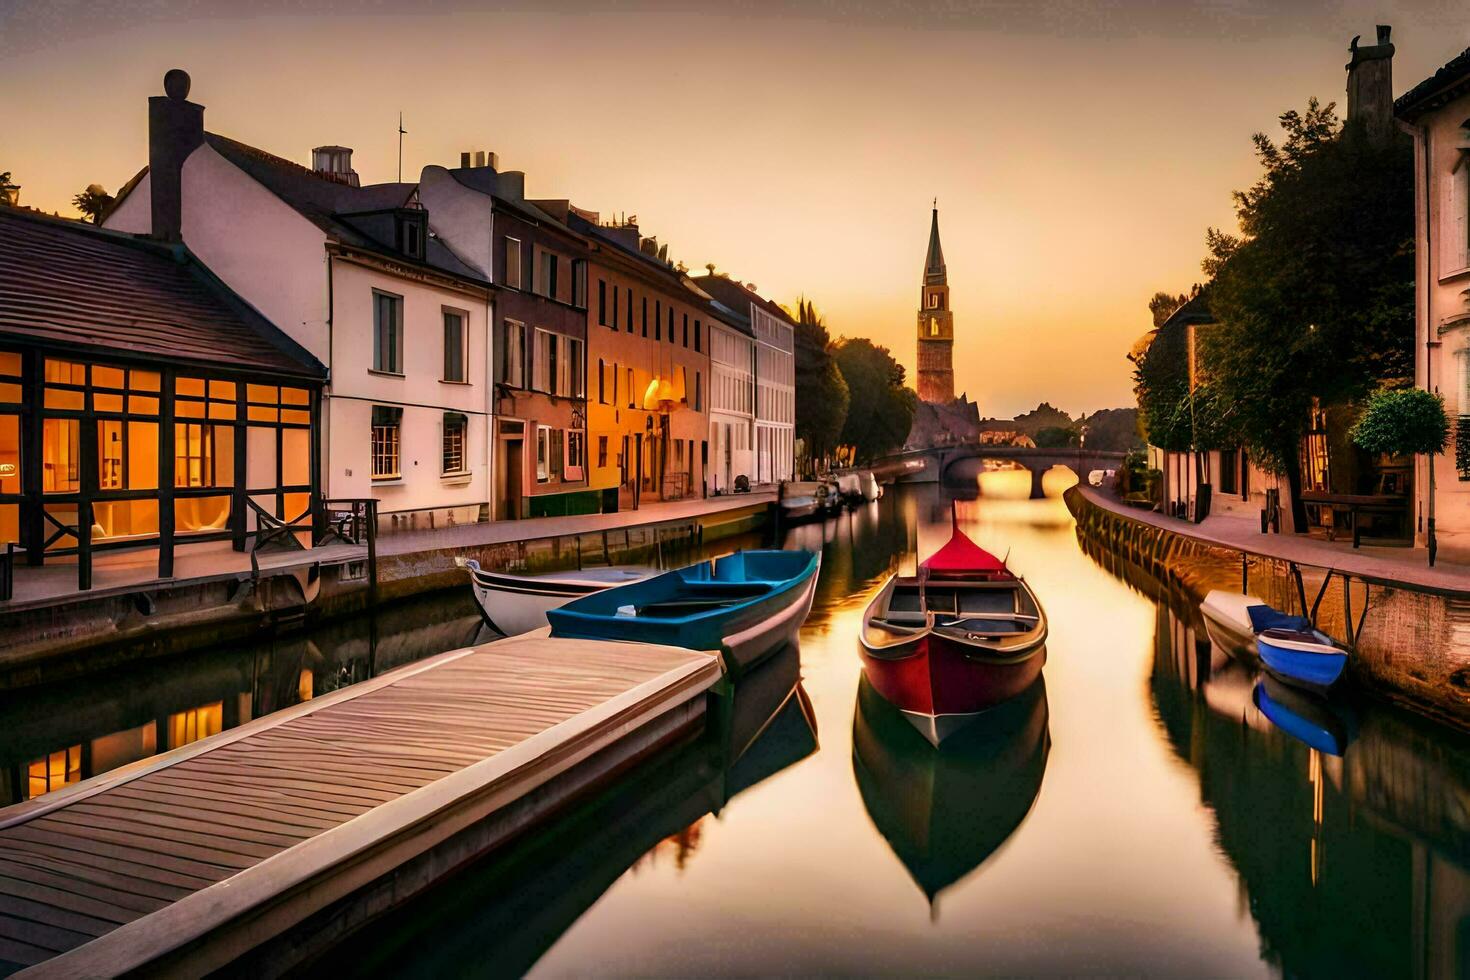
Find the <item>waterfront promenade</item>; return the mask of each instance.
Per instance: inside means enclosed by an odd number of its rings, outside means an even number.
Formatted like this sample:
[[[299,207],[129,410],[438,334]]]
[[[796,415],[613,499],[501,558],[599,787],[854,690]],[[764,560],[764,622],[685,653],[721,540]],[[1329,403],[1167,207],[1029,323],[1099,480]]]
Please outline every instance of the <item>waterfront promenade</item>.
[[[383,534],[377,539],[378,560],[450,549],[468,549],[565,535],[614,531],[661,523],[716,518],[730,511],[775,503],[776,490],[764,487],[748,493],[645,504],[635,511],[484,522]],[[94,561],[93,588],[84,595],[93,598],[167,586],[176,586],[250,577],[252,568],[250,553],[234,551],[226,541],[195,549],[181,548],[175,560],[175,575],[166,579],[156,576],[157,555],[151,548],[99,556]],[[18,567],[12,601],[0,602],[0,614],[79,598],[76,565],[59,561],[36,568]],[[317,564],[341,564],[366,558],[366,546],[336,544],[306,550],[273,552],[257,556],[262,571]]]
[[[1348,540],[1333,542],[1317,537],[1288,533],[1261,533],[1258,521],[1252,518],[1213,514],[1198,524],[1127,505],[1105,491],[1079,483],[1075,491],[1091,504],[1137,522],[1226,548],[1303,565],[1332,569],[1372,581],[1437,591],[1470,594],[1470,565],[1440,560],[1430,568],[1425,548],[1364,545],[1354,550]]]
[[[683,649],[527,636],[440,655],[0,812],[0,961],[32,966],[34,976],[96,976],[129,973],[200,975],[232,963],[255,975],[274,975],[536,821],[560,803],[704,724],[705,694],[722,676],[717,656]]]

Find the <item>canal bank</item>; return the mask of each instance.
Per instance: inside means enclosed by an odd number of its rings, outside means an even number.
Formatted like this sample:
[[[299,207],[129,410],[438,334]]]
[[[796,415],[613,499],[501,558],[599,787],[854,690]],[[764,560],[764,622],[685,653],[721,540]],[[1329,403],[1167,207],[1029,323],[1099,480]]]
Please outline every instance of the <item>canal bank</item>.
[[[1205,535],[1196,526],[1132,508],[1098,490],[1078,485],[1064,495],[1084,550],[1105,563],[1114,558],[1136,566],[1167,590],[1179,589],[1196,604],[1212,589],[1249,592],[1279,609],[1312,616],[1318,628],[1351,650],[1351,681],[1363,690],[1464,730],[1470,730],[1470,580],[1455,566],[1424,567],[1379,550],[1356,555],[1344,546],[1277,535],[1246,534],[1243,527]]]
[[[371,558],[365,545],[273,552],[256,559],[226,549],[179,560],[178,576],[158,580],[126,568],[115,571],[113,586],[100,571],[97,588],[83,593],[64,581],[28,596],[18,587],[16,600],[0,603],[0,690],[37,685],[145,658],[177,654],[260,636],[287,636],[346,617],[360,616],[374,607],[465,585],[465,575],[456,558],[476,558],[484,567],[536,571],[595,563],[651,561],[664,551],[676,554],[766,527],[776,494],[768,491],[648,505],[636,511],[480,523],[379,534]]]

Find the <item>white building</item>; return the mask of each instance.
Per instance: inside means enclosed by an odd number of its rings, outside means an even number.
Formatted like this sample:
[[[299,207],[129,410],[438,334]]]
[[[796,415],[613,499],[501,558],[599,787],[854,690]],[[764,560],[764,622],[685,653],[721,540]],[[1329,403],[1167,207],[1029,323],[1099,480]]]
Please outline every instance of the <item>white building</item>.
[[[323,397],[322,492],[329,498],[377,497],[385,526],[412,527],[476,521],[485,517],[490,494],[488,449],[491,394],[488,378],[487,324],[491,321],[491,286],[437,239],[413,183],[360,186],[346,147],[318,147],[310,168],[203,130],[203,107],[187,101],[188,77],[172,71],[164,83],[170,94],[150,99],[150,163],[121,193],[104,226],[184,243],[213,273],[328,367],[329,383]]]
[[[1449,560],[1470,560],[1470,467],[1457,465],[1457,457],[1470,459],[1470,48],[1397,100],[1394,113],[1414,137],[1416,149],[1417,324],[1416,339],[1416,383],[1442,395],[1453,426],[1449,450],[1432,458],[1433,474],[1427,456],[1416,459],[1414,494],[1416,544],[1427,544],[1431,518],[1434,522],[1438,552]]]
[[[752,415],[751,470],[749,474],[752,483],[769,483],[792,479],[794,474],[795,371],[794,356],[794,323],[778,305],[762,297],[749,286],[723,275],[710,274],[693,280],[694,284],[724,306],[736,312],[749,324],[754,366],[755,398]],[[722,456],[715,455],[714,472],[719,475]],[[712,414],[712,445],[716,440],[713,431],[715,420]]]
[[[709,324],[710,384],[709,410],[711,455],[708,468],[711,491],[730,492],[737,477],[744,476],[754,484],[755,345],[747,320],[735,312],[723,310],[726,322],[711,320]]]

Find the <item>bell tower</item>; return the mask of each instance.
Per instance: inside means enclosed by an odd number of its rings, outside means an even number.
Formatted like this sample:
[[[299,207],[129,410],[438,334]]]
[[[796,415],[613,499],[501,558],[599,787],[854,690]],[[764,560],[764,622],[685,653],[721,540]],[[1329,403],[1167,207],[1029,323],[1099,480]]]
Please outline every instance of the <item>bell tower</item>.
[[[931,230],[924,271],[917,325],[917,362],[918,368],[917,389],[920,400],[933,403],[948,403],[954,400],[953,347],[953,320],[950,308],[946,269],[940,241],[936,200],[932,215]]]

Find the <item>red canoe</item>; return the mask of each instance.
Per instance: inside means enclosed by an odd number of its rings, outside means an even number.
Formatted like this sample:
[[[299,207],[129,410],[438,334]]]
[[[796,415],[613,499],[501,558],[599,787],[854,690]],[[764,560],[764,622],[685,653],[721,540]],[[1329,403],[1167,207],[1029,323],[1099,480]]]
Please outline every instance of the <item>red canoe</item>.
[[[907,717],[934,745],[982,712],[1024,692],[1040,673],[1045,662],[1046,617],[1032,590],[999,559],[975,545],[956,525],[949,543],[920,565],[914,577],[892,576],[866,609],[861,637],[864,668],[873,687]]]

